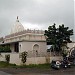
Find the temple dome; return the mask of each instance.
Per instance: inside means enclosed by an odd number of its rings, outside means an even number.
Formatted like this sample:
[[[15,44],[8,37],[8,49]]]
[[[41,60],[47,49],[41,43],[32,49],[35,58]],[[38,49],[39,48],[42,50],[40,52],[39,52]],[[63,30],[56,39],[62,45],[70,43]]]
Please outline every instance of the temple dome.
[[[19,22],[18,17],[17,15],[17,19],[14,25],[13,24],[13,28],[11,30],[11,34],[23,31],[24,29],[23,25]]]

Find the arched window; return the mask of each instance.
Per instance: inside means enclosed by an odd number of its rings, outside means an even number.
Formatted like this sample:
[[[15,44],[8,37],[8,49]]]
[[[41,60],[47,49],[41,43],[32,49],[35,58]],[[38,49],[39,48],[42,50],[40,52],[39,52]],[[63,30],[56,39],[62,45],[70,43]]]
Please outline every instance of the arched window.
[[[40,45],[36,44],[33,46],[33,52],[35,56],[38,56],[39,46]]]

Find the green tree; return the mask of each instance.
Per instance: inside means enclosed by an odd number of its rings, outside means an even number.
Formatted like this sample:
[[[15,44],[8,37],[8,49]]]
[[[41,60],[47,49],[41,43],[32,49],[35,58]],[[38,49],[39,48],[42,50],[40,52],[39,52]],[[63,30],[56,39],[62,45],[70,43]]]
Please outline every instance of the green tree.
[[[73,35],[73,29],[69,30],[69,27],[64,27],[64,24],[58,26],[60,27],[56,28],[56,24],[54,22],[54,25],[48,27],[48,30],[45,30],[45,34],[43,34],[47,37],[46,38],[47,43],[52,45],[53,46],[53,50],[57,51],[61,51],[63,46],[66,46],[67,48],[66,43],[71,42],[73,41],[70,40],[70,36]]]

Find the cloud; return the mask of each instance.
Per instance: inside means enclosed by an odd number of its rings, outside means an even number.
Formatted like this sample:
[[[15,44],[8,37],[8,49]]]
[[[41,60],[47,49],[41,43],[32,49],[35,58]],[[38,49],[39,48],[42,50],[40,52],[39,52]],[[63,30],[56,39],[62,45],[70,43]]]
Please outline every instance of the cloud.
[[[36,28],[43,29],[47,29],[49,25],[52,25],[54,23],[58,24],[62,24],[62,23],[66,25],[64,26],[69,26],[70,28],[74,28],[74,0],[0,0],[0,36],[2,36],[6,35],[10,33],[11,28],[15,22],[16,20],[16,16],[19,16],[20,21],[23,25],[24,27],[28,27],[26,26],[30,27],[28,28],[33,27],[32,29]]]

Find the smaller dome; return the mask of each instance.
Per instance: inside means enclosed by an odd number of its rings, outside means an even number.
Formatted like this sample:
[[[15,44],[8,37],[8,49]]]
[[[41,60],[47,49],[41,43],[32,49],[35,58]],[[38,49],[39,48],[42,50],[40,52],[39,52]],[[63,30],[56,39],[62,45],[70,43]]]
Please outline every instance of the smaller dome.
[[[18,17],[17,15],[17,19],[14,25],[13,24],[13,28],[11,30],[11,34],[14,33],[23,31],[24,29],[23,25],[19,22]]]

